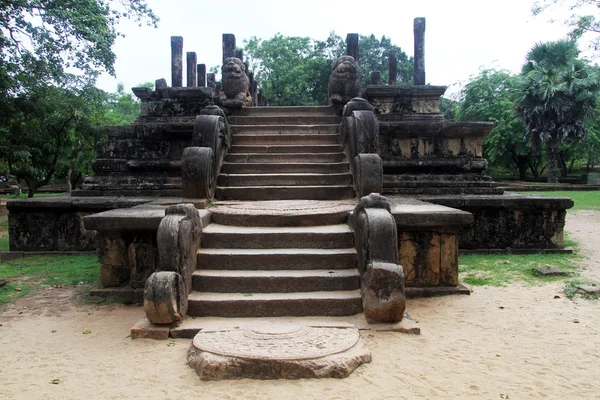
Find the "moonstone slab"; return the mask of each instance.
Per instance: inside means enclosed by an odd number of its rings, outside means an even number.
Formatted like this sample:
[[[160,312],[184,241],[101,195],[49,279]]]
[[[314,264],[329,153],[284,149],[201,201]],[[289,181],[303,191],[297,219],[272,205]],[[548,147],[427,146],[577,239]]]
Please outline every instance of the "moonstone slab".
[[[195,369],[202,380],[240,379],[244,378],[257,379],[343,378],[348,376],[360,365],[371,361],[371,356],[356,327],[328,327],[284,325],[258,328],[200,331],[194,338],[188,352],[188,364]]]

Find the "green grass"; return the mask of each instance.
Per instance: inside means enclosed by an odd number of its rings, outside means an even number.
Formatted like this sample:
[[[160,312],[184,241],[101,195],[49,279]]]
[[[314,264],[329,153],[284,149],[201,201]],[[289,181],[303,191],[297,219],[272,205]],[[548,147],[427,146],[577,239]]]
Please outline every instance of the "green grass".
[[[43,286],[64,286],[95,285],[99,284],[99,275],[98,260],[95,255],[79,255],[77,256],[31,256],[16,260],[0,263],[0,280],[9,281],[7,285],[0,289],[0,305],[15,301],[18,298],[36,291]],[[19,287],[21,291],[14,290]]]
[[[3,237],[0,237],[0,251],[9,251],[9,237],[7,236]]]
[[[572,210],[600,210],[600,191],[552,191],[546,192],[542,191],[528,192],[524,194],[551,196],[560,197],[569,197],[573,199],[575,204]]]
[[[518,282],[534,285],[546,282],[569,280],[578,274],[580,270],[576,263],[581,257],[575,254],[548,254],[514,255],[509,254],[501,255],[479,254],[459,256],[459,273],[462,282],[475,286],[502,286]],[[568,273],[566,276],[552,277],[540,276],[531,271],[535,268],[549,267],[553,267]]]

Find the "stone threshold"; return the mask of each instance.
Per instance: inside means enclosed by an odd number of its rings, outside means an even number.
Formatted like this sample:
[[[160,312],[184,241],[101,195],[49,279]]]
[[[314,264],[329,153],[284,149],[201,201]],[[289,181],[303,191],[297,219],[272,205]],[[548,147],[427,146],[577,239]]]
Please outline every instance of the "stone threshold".
[[[200,330],[229,330],[281,326],[343,327],[355,327],[362,331],[395,332],[416,335],[420,335],[421,331],[418,325],[406,311],[403,320],[397,323],[385,323],[369,324],[362,313],[351,316],[337,317],[320,316],[308,317],[284,317],[262,318],[240,318],[206,317],[188,318],[183,322],[169,326],[161,326],[152,324],[146,317],[141,318],[131,329],[131,339],[137,339],[146,338],[158,340],[166,340],[170,337],[175,338],[192,339]]]

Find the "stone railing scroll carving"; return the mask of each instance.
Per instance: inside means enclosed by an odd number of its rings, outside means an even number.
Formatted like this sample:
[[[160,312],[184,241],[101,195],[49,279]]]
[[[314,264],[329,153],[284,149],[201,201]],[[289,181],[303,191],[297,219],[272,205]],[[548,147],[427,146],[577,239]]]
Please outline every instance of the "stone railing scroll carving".
[[[378,154],[379,122],[373,111],[373,107],[365,100],[361,98],[354,98],[343,108],[341,127],[341,140],[346,154],[351,163],[351,169],[354,179],[356,193],[360,198],[371,193],[380,193],[383,185],[383,166],[381,158]]]
[[[352,222],[355,236],[355,242],[358,258],[358,266],[361,277],[361,288],[365,317],[369,323],[380,322],[398,322],[403,319],[405,308],[405,294],[403,269],[398,263],[398,249],[396,221],[392,214],[389,201],[381,195],[374,193],[362,198],[354,210]]]
[[[223,110],[216,106],[210,106],[202,110],[201,114],[196,117],[192,142],[193,146],[183,150],[182,161],[183,194],[184,198],[202,198],[211,199],[214,195],[216,180],[219,173],[225,156],[230,145],[230,130]]]
[[[148,319],[155,324],[170,324],[180,321],[185,317],[187,310],[187,298],[192,289],[192,275],[197,263],[197,252],[200,245],[202,225],[198,212],[192,204],[179,204],[168,207],[158,229],[157,238],[159,261],[157,271],[150,276],[146,282],[144,293],[144,308]]]

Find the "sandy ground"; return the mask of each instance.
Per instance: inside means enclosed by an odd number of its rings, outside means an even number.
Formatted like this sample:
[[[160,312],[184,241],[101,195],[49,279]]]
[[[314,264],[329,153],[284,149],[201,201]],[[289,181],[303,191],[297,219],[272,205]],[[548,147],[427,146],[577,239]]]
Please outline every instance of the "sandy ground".
[[[251,380],[202,382],[186,364],[185,354],[190,342],[182,339],[170,341],[132,340],[128,337],[129,329],[143,314],[143,309],[134,307],[81,305],[69,298],[74,293],[66,289],[47,290],[35,298],[21,301],[0,314],[0,399],[210,399],[217,398],[240,399],[300,398],[315,399],[376,399],[431,398],[518,399],[543,398],[569,399],[580,398],[600,398],[600,305],[599,301],[569,300],[563,295],[561,284],[548,284],[540,287],[511,286],[499,288],[475,287],[471,296],[457,296],[409,301],[408,310],[421,326],[422,336],[364,331],[363,335],[372,351],[373,362],[362,366],[348,378],[342,380],[256,381]],[[600,231],[600,212],[581,211],[569,214],[567,229],[581,245],[588,277],[600,278],[600,248],[596,245]]]

